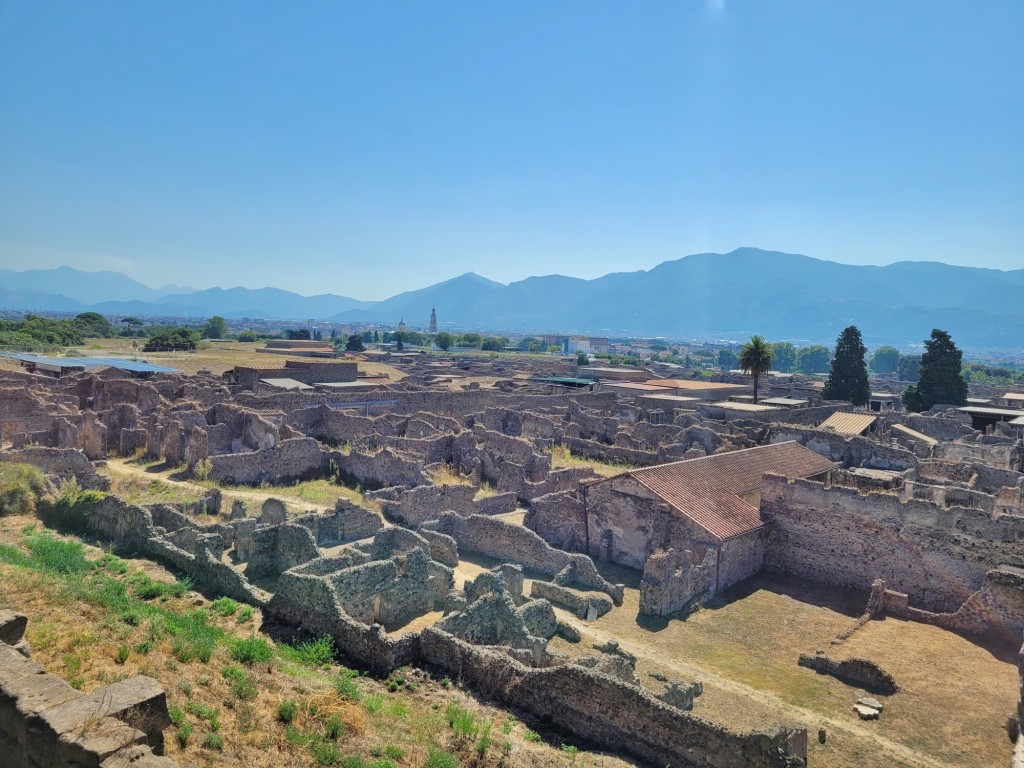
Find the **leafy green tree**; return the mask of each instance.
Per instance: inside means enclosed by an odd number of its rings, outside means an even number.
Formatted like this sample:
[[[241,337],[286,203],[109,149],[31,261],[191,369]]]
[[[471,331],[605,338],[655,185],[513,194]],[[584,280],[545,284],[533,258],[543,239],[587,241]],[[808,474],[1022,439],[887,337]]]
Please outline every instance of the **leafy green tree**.
[[[247,330],[240,332],[237,336],[237,340],[240,342],[254,342],[258,341],[260,337],[252,330]]]
[[[590,362],[588,357],[586,353],[582,350],[578,350],[576,353],[576,362],[578,366],[587,366]]]
[[[897,375],[900,380],[915,383],[919,380],[919,376],[921,360],[921,356],[915,355],[903,355],[901,354],[897,364]]]
[[[393,334],[396,345],[395,349],[399,352],[405,351],[404,350],[403,335],[400,331]]]
[[[865,358],[866,350],[859,329],[851,325],[842,331],[837,341],[829,375],[823,391],[823,398],[829,400],[846,400],[858,406],[866,405],[870,397],[870,389]]]
[[[362,334],[354,333],[348,337],[345,347],[346,351],[355,352],[361,352],[365,350]]]
[[[925,342],[926,350],[921,359],[918,384],[909,386],[904,392],[902,398],[905,405],[909,410],[918,412],[928,410],[938,403],[959,406],[965,405],[968,389],[967,384],[962,375],[962,354],[946,331],[933,329],[930,339]]]
[[[438,332],[434,338],[434,342],[437,347],[443,351],[448,351],[455,342],[455,338],[450,332]]]
[[[226,337],[228,333],[228,326],[226,321],[223,317],[217,316],[212,316],[203,327],[201,332],[202,338],[213,339],[222,339]]]
[[[194,351],[201,338],[199,332],[192,328],[182,327],[169,328],[150,336],[144,348],[145,352],[167,351],[171,350],[182,351]]]
[[[286,340],[311,340],[311,335],[309,329],[288,329],[284,331]]]
[[[819,345],[815,345],[799,349],[797,357],[797,366],[800,372],[807,374],[819,373],[829,369],[831,354],[827,347]]]
[[[870,365],[871,370],[879,374],[884,374],[896,372],[900,357],[900,353],[895,347],[889,346],[883,346],[876,349],[871,358]]]
[[[721,369],[725,371],[731,370],[735,368],[738,362],[738,357],[731,349],[723,348],[718,352],[718,364]]]
[[[740,350],[738,360],[741,370],[751,375],[753,379],[754,395],[754,403],[758,401],[758,385],[760,376],[770,371],[773,359],[773,352],[772,345],[759,335],[754,335],[748,343],[744,344]]]
[[[481,344],[481,350],[488,351],[498,352],[503,351],[507,341],[501,337],[485,337]]]
[[[483,341],[483,337],[477,333],[466,333],[460,335],[457,340],[457,345],[465,347],[480,347]]]
[[[550,353],[558,353],[562,351],[562,347],[557,344],[551,344],[547,347],[546,351]]]
[[[381,339],[380,340],[380,335],[378,330],[374,330],[373,333],[373,342],[376,343],[380,343]]]
[[[86,337],[96,337],[107,338],[112,335],[112,327],[109,321],[97,312],[85,312],[77,315],[73,320],[74,325],[81,329],[82,335]]]
[[[795,369],[797,362],[797,349],[792,343],[786,342],[778,342],[772,344],[775,354],[773,362],[773,366],[777,371],[785,373],[791,372]]]

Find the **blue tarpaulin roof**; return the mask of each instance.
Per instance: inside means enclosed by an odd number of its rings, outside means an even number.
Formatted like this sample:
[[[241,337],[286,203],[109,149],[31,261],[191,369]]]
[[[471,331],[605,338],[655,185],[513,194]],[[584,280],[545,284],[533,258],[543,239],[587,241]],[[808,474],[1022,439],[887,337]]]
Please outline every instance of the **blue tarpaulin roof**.
[[[174,368],[152,364],[142,361],[111,357],[50,357],[26,354],[7,354],[8,357],[24,362],[41,365],[66,368],[75,367],[82,367],[87,369],[102,367],[112,367],[127,371],[143,373],[174,372],[180,370]]]

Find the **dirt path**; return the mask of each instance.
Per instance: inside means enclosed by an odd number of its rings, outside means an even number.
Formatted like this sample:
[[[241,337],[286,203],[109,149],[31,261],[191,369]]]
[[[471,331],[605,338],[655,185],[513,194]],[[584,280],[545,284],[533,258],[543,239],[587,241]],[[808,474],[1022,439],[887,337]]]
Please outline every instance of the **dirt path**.
[[[630,643],[615,634],[603,631],[580,621],[569,612],[555,608],[558,618],[574,626],[584,638],[604,643],[615,641],[625,650],[652,665],[675,670],[683,680],[700,680],[705,684],[705,697],[709,690],[719,689],[756,702],[777,712],[780,721],[795,723],[807,728],[810,741],[816,737],[817,728],[825,727],[833,739],[837,733],[848,733],[863,742],[873,743],[880,753],[914,768],[946,768],[946,764],[921,755],[909,747],[880,735],[870,728],[859,723],[835,719],[816,711],[799,707],[781,700],[778,696],[720,676],[703,667],[677,660]]]
[[[210,490],[208,487],[192,482],[171,477],[173,470],[167,470],[156,472],[149,468],[132,463],[129,459],[111,458],[107,460],[107,468],[114,474],[143,478],[150,481],[157,480],[204,494]],[[261,503],[272,497],[301,510],[333,511],[334,505],[320,504],[280,493],[280,488],[273,492],[240,490],[232,489],[223,491],[223,498],[230,501],[236,499]]]

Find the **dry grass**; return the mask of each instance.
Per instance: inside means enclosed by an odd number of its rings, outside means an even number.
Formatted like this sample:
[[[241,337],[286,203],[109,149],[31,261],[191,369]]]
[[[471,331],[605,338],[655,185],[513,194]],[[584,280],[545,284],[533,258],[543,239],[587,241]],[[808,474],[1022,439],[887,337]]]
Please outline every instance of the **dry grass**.
[[[460,474],[455,467],[450,464],[444,464],[429,470],[428,475],[435,485],[441,486],[446,485],[472,485],[472,479],[465,475]]]
[[[555,444],[549,449],[553,469],[574,468],[578,467],[591,468],[596,473],[605,477],[617,475],[637,467],[624,463],[606,462],[573,454],[567,447]]]
[[[359,756],[370,765],[381,755],[403,755],[394,761],[403,768],[423,765],[430,747],[459,752],[462,765],[489,768],[565,767],[624,768],[630,764],[613,757],[582,751],[574,761],[554,744],[533,741],[533,732],[506,712],[480,703],[451,683],[414,669],[401,669],[388,681],[356,676],[335,664],[316,669],[281,657],[247,667],[231,660],[226,642],[217,643],[208,662],[177,660],[170,637],[159,637],[143,652],[137,649],[151,637],[149,622],[127,623],[124,618],[93,602],[72,599],[63,577],[10,564],[0,564],[0,606],[30,615],[28,637],[34,648],[34,659],[88,694],[121,679],[141,673],[156,678],[165,688],[172,713],[191,735],[181,743],[177,725],[165,731],[166,754],[183,765],[264,767],[338,765],[344,756]],[[197,593],[155,602],[157,609],[168,612],[202,611],[229,639],[249,636],[260,617],[239,624],[237,613],[222,615]],[[449,701],[473,713],[479,724],[492,723],[493,744],[478,762],[472,742],[457,748],[444,714]],[[26,517],[1,517],[0,544],[20,546],[24,528],[36,522]],[[144,564],[149,574],[171,582],[173,575],[146,561],[126,561],[131,573]],[[278,714],[282,702],[295,702],[295,717],[287,725]],[[87,546],[88,559],[96,561],[103,552]],[[132,650],[119,664],[118,651],[124,645]],[[508,741],[509,756],[502,761],[502,743]],[[336,687],[337,680],[348,680],[348,686]]]
[[[624,605],[589,625],[573,621],[584,632],[584,642],[574,646],[557,639],[552,648],[574,655],[591,652],[590,643],[614,638],[639,658],[638,671],[644,684],[661,692],[651,672],[681,681],[703,680],[706,692],[695,701],[695,714],[742,729],[769,727],[774,722],[803,725],[814,735],[822,725],[830,734],[825,746],[811,738],[808,764],[830,768],[912,766],[995,766],[1008,764],[1011,749],[1003,725],[1016,700],[1018,679],[1013,661],[999,658],[959,636],[929,626],[890,619],[870,623],[843,646],[832,647],[829,641],[847,627],[862,608],[861,599],[823,592],[804,582],[756,578],[719,607],[701,609],[684,620],[637,620],[638,594],[634,586],[627,589]],[[838,658],[855,655],[873,660],[894,675],[903,690],[885,700],[886,709],[878,722],[862,723],[851,708],[861,691],[796,665],[799,654],[821,649]]]

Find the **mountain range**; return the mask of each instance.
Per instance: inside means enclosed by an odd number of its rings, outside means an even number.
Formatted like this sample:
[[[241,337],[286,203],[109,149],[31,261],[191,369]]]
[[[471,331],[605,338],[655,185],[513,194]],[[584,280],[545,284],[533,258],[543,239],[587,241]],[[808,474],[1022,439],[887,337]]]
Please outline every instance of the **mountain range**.
[[[1004,271],[927,262],[900,262],[886,266],[845,265],[794,254],[742,248],[726,254],[703,253],[665,262],[649,270],[608,274],[591,280],[555,275],[532,277],[506,285],[471,273],[373,303],[331,294],[306,297],[280,289],[224,289],[150,288],[115,272],[80,272],[69,267],[21,272],[0,269],[0,307],[65,312],[95,311],[115,315],[290,319],[395,325],[403,318],[410,327],[424,327],[434,307],[442,328],[514,332],[553,332],[624,336],[664,336],[683,339],[743,339],[757,332],[772,340],[792,340],[799,343],[832,343],[846,325],[857,324],[869,346],[887,343],[902,347],[921,342],[935,326],[949,331],[961,347],[982,350],[1024,348],[1024,269]]]

